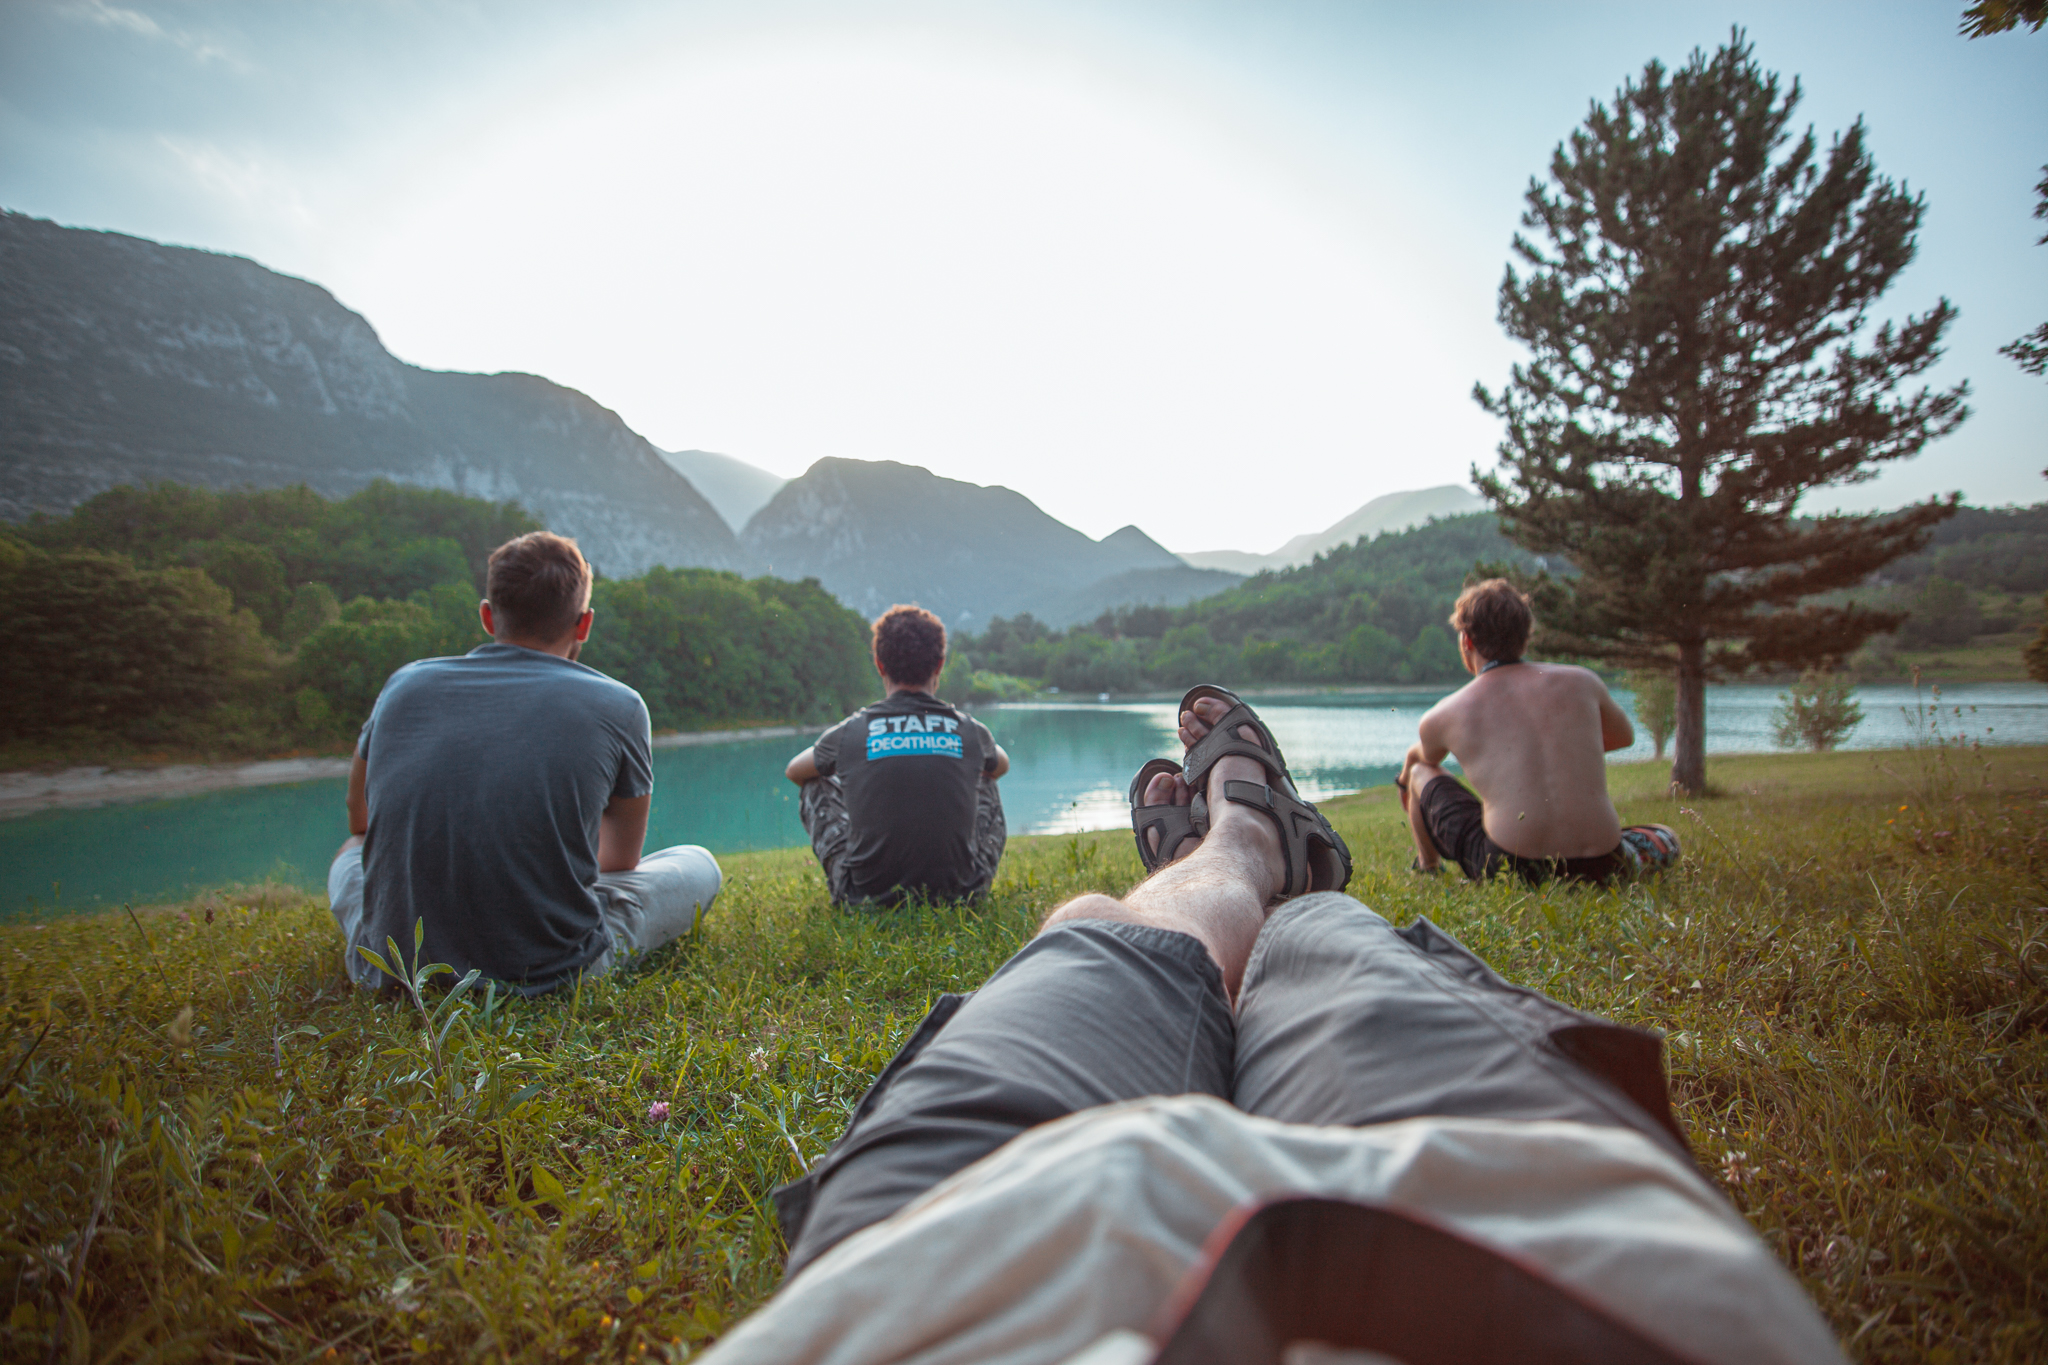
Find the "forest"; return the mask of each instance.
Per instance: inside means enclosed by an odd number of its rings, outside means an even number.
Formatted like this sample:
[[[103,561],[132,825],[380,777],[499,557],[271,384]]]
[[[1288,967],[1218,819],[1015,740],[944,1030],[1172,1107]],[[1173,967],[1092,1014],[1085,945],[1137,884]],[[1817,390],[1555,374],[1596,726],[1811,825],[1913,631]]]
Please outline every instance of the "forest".
[[[1033,683],[1071,693],[1179,688],[1195,678],[1249,684],[1420,684],[1459,681],[1464,675],[1446,619],[1458,593],[1472,575],[1510,568],[1568,574],[1571,566],[1533,556],[1501,535],[1494,515],[1481,511],[1343,545],[1298,568],[1257,575],[1223,593],[1179,608],[1127,606],[1061,632],[1027,615],[992,620],[980,635],[958,637],[945,695],[977,700],[1019,695]],[[2048,502],[2031,506],[1991,509],[1964,507],[1935,527],[1926,547],[1893,563],[1871,581],[1835,596],[1906,614],[1896,634],[1875,639],[1852,663],[1860,672],[1891,676],[1898,651],[1951,647],[2041,624],[2041,594],[2048,589]]]
[[[1454,637],[1446,623],[1453,601],[1476,565],[1542,566],[1499,534],[1491,513],[1446,518],[1340,547],[1301,567],[1257,575],[1225,592],[1179,608],[1125,607],[1059,633],[1028,615],[992,620],[982,634],[958,640],[955,666],[993,687],[992,674],[1035,680],[1065,692],[1129,691],[1147,687],[1178,687],[1197,679],[1244,683],[1433,683],[1463,677]]]
[[[305,488],[219,492],[170,484],[114,488],[59,518],[43,517],[0,532],[0,601],[17,628],[15,645],[0,658],[0,744],[11,763],[153,754],[220,757],[344,749],[392,670],[417,658],[465,652],[486,639],[476,616],[488,554],[498,543],[539,526],[521,507],[378,481],[347,499],[329,500]],[[796,583],[711,570],[657,568],[635,579],[599,579],[592,594],[598,621],[581,660],[639,689],[657,731],[835,717],[860,704],[870,690],[865,623],[811,580]]]

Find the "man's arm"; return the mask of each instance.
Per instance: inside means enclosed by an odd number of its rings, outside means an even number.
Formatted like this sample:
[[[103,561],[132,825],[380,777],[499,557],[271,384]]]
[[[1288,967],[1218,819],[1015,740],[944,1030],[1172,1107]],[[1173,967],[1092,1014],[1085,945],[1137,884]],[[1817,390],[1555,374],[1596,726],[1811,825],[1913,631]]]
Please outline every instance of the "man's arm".
[[[1408,806],[1410,795],[1410,780],[1412,772],[1417,763],[1439,768],[1451,752],[1444,738],[1445,725],[1438,708],[1433,708],[1421,718],[1418,727],[1418,739],[1405,754],[1396,784],[1404,811]]]
[[[354,757],[349,777],[346,801],[350,833],[355,836],[367,835],[369,819],[367,804],[367,763],[364,757],[359,754]]]
[[[1000,745],[993,745],[993,752],[995,763],[993,768],[985,770],[984,776],[991,780],[1000,779],[1010,770],[1010,760],[1008,754]]]
[[[1634,733],[1631,721],[1597,676],[1593,675],[1595,685],[1599,687],[1599,708],[1604,752],[1611,752],[1630,747],[1634,742]]]
[[[792,758],[786,767],[785,774],[790,781],[801,786],[822,776],[817,766],[814,746],[805,749]]]
[[[637,869],[643,848],[652,800],[650,794],[632,798],[614,797],[601,813],[598,855],[598,868],[601,873],[627,872]]]

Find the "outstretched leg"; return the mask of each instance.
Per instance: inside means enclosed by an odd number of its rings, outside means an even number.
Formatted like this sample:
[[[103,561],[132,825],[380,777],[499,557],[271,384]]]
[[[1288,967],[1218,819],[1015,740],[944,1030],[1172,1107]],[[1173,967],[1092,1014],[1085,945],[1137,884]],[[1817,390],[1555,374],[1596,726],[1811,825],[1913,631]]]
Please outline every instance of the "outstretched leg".
[[[1197,848],[1120,899],[1087,894],[1055,910],[1035,938],[970,996],[944,996],[860,1102],[844,1136],[799,1180],[775,1193],[790,1247],[789,1274],[1030,1128],[1097,1105],[1163,1094],[1229,1095],[1234,1038],[1230,999],[1282,876],[1277,831],[1249,810],[1221,801],[1210,832]],[[1257,780],[1263,775],[1249,759],[1218,762],[1213,780]]]

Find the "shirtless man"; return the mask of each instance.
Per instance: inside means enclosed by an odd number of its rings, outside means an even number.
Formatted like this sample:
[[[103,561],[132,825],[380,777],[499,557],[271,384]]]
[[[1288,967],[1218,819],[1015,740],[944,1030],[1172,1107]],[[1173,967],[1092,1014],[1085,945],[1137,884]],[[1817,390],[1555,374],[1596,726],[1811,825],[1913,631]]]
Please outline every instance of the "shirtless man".
[[[1534,621],[1526,597],[1500,578],[1469,586],[1457,600],[1449,623],[1458,631],[1461,658],[1475,679],[1425,713],[1397,781],[1416,847],[1415,871],[1434,874],[1448,857],[1474,881],[1508,869],[1535,886],[1553,877],[1603,883],[1620,874],[1668,865],[1678,853],[1677,836],[1665,825],[1623,828],[1606,790],[1604,754],[1633,744],[1632,724],[1595,673],[1576,666],[1524,662],[1521,657]],[[1454,753],[1478,795],[1442,770],[1442,762]]]

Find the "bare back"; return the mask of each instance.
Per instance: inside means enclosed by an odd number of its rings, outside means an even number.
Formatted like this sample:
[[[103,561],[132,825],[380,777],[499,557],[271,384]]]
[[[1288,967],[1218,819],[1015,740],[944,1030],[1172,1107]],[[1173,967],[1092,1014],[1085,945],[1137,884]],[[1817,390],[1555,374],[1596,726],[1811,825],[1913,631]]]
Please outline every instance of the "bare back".
[[[1632,727],[1599,678],[1587,669],[1567,665],[1523,663],[1491,669],[1436,705],[1422,719],[1419,729],[1425,758],[1437,763],[1445,749],[1455,755],[1484,808],[1484,828],[1493,842],[1510,853],[1529,858],[1595,857],[1612,851],[1620,842],[1620,822],[1606,789],[1605,753],[1633,742]]]

